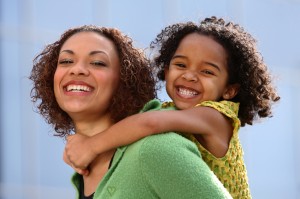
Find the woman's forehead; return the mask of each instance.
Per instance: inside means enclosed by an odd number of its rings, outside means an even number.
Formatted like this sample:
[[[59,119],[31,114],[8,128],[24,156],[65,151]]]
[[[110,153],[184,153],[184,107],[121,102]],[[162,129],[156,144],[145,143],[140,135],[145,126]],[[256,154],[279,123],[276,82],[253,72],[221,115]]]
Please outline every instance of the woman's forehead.
[[[116,51],[115,44],[109,39],[105,36],[93,31],[89,31],[87,32],[80,32],[75,34],[71,36],[66,40],[62,46],[61,51],[68,48],[75,48],[90,49],[97,50],[95,49],[102,50],[117,53]]]

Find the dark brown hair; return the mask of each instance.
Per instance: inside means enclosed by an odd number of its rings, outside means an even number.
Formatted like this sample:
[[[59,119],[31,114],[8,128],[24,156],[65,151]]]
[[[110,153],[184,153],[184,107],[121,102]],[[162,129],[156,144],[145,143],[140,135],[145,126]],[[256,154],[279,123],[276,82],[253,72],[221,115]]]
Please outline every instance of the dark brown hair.
[[[150,45],[151,49],[158,51],[154,59],[153,64],[157,71],[157,75],[160,80],[164,81],[164,71],[165,67],[169,67],[169,64],[182,39],[189,34],[196,33],[210,37],[222,45],[226,50],[228,54],[228,58],[229,84],[234,84],[236,83],[240,85],[240,89],[237,95],[231,100],[240,103],[239,115],[238,116],[241,121],[241,125],[249,124],[251,125],[256,116],[262,118],[271,116],[271,105],[280,99],[276,92],[276,91],[272,84],[271,77],[261,55],[258,51],[256,45],[256,40],[240,26],[231,22],[226,23],[224,19],[213,17],[205,19],[198,24],[193,22],[179,23],[171,25],[162,30],[162,31]]]
[[[146,59],[144,52],[134,47],[132,39],[122,33],[119,30],[112,28],[99,27],[90,25],[88,26],[83,26],[70,29],[63,33],[58,41],[55,42],[46,46],[43,51],[34,58],[33,63],[33,67],[29,79],[33,81],[33,87],[31,91],[31,98],[34,103],[36,103],[37,111],[44,117],[46,121],[54,127],[57,136],[64,137],[74,130],[74,126],[72,121],[68,114],[61,109],[56,101],[54,93],[53,82],[54,74],[56,70],[60,50],[65,41],[73,35],[80,32],[95,32],[111,40],[114,44],[118,52],[120,63],[120,79],[119,86],[111,102],[110,109],[112,120],[116,122],[130,115],[137,113],[144,105],[148,101],[156,97],[155,80],[148,59]]]

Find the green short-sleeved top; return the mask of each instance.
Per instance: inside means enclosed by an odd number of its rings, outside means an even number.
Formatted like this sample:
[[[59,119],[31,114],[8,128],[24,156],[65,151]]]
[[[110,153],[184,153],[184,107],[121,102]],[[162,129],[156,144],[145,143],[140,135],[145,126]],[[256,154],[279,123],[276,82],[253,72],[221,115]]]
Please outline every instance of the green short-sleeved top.
[[[229,193],[203,160],[197,147],[193,142],[178,134],[173,132],[165,133],[146,137],[130,145],[118,148],[115,154],[110,168],[97,187],[93,198],[100,199],[112,198],[115,199],[154,199],[158,198],[165,199],[207,199],[232,198]],[[158,100],[154,100],[147,103],[142,111],[156,110],[160,110],[161,104]],[[79,184],[80,178],[79,174],[74,174],[72,181],[78,193]]]
[[[213,155],[200,144],[192,134],[185,135],[194,142],[195,142],[198,148],[201,153],[203,159],[208,165],[215,174],[220,180],[228,191],[229,191],[233,198],[238,199],[247,199],[251,198],[251,196],[248,181],[247,173],[243,158],[243,151],[238,135],[238,131],[240,127],[240,121],[238,115],[239,103],[235,103],[230,101],[224,101],[226,100],[218,102],[214,101],[205,101],[195,106],[204,106],[213,108],[217,110],[232,120],[233,131],[233,135],[230,141],[229,148],[225,156],[221,158],[218,158]],[[174,106],[174,102],[167,102],[163,104],[163,107],[169,107]]]

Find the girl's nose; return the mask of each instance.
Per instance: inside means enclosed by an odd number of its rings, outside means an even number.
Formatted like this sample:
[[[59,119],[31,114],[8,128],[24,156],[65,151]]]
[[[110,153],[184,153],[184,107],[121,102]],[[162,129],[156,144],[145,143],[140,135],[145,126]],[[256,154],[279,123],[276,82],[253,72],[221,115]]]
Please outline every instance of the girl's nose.
[[[181,76],[187,81],[197,82],[198,81],[198,77],[196,73],[197,72],[189,71],[187,72],[186,72]]]

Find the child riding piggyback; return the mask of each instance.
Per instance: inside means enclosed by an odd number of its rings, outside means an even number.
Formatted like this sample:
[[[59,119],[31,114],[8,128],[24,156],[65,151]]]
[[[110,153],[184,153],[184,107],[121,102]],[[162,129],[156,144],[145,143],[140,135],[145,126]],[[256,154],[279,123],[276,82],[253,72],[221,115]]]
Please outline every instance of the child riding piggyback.
[[[234,198],[251,198],[246,168],[243,158],[243,150],[238,136],[239,128],[247,125],[252,125],[255,119],[273,116],[271,111],[273,103],[280,99],[273,84],[271,75],[256,45],[256,40],[239,25],[231,22],[226,22],[221,18],[211,17],[205,19],[198,24],[191,22],[173,24],[162,30],[151,44],[151,48],[157,52],[153,60],[153,67],[157,68],[159,79],[166,82],[166,90],[172,101],[163,103],[158,111],[146,111],[129,117],[117,123],[105,131],[92,137],[86,137],[79,135],[72,135],[66,146],[65,155],[65,161],[74,167],[78,172],[88,175],[88,166],[98,154],[110,149],[129,144],[146,136],[171,131],[177,132],[196,143],[203,159]],[[145,105],[150,108],[152,104],[158,103],[156,99]],[[88,150],[79,151],[83,142]]]

